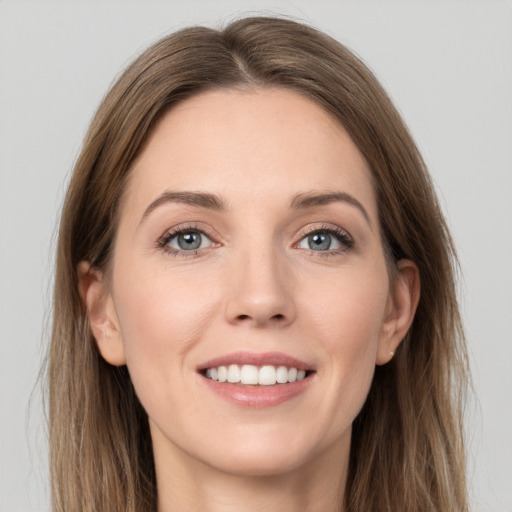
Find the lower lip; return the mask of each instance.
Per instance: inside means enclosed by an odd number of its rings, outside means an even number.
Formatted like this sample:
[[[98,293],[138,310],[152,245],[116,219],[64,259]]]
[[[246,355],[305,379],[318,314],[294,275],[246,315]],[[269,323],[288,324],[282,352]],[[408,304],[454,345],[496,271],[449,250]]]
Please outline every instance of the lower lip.
[[[268,386],[254,386],[235,384],[224,382],[218,382],[200,375],[201,378],[212,391],[222,398],[238,406],[250,408],[265,408],[279,405],[292,399],[305,392],[312,381],[313,374],[298,382]]]

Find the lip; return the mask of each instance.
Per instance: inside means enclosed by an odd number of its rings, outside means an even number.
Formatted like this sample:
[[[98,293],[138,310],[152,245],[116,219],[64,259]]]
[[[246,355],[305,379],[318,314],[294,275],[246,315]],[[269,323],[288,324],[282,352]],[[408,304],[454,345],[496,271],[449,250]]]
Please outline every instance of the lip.
[[[280,405],[300,395],[306,391],[314,380],[314,368],[308,364],[284,353],[274,352],[259,353],[245,352],[235,352],[212,359],[202,364],[197,368],[199,377],[208,389],[223,399],[239,407],[260,409]],[[248,364],[259,366],[267,365],[292,367],[310,372],[309,376],[298,382],[265,386],[242,385],[216,381],[206,378],[204,374],[205,369],[221,366],[227,366],[231,364],[243,365]]]
[[[209,360],[197,367],[199,372],[211,368],[233,364],[241,365],[248,364],[258,366],[270,365],[277,366],[295,367],[299,370],[314,371],[315,369],[312,365],[281,352],[271,352],[259,353],[238,351]]]

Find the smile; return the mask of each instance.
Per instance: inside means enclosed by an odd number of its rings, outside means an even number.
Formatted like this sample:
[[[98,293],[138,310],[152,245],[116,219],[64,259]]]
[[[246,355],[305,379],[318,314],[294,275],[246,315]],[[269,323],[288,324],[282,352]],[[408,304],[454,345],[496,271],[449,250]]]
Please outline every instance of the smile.
[[[245,352],[235,352],[212,359],[200,365],[197,369],[202,381],[213,393],[232,404],[239,407],[260,409],[279,405],[305,394],[315,380],[316,370],[315,366],[280,352],[267,352],[263,353]]]
[[[305,370],[294,367],[267,365],[259,367],[255,365],[247,364],[242,365],[234,364],[227,366],[223,365],[206,369],[204,373],[206,378],[223,383],[224,382],[235,384],[268,386],[298,382],[304,379],[308,372]]]

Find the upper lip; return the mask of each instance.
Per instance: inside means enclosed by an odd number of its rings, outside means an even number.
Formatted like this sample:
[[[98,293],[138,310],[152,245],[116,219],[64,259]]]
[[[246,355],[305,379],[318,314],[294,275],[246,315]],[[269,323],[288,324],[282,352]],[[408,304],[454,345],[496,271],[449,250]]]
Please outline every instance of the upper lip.
[[[232,364],[241,365],[248,365],[263,366],[267,365],[292,367],[298,370],[313,371],[312,365],[307,363],[287,354],[279,352],[268,352],[260,353],[239,351],[220,356],[207,361],[198,366],[198,371],[203,371],[209,368],[215,368],[221,366],[228,366]]]

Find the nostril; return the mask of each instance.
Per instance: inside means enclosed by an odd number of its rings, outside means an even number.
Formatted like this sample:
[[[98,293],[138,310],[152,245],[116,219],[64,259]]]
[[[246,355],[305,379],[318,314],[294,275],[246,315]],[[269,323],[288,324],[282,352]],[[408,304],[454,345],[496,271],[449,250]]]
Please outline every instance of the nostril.
[[[270,317],[270,320],[275,320],[280,321],[284,319],[286,317],[282,314],[277,314]],[[247,320],[251,318],[251,316],[247,314],[240,314],[242,315],[238,315],[237,319],[240,320]]]

